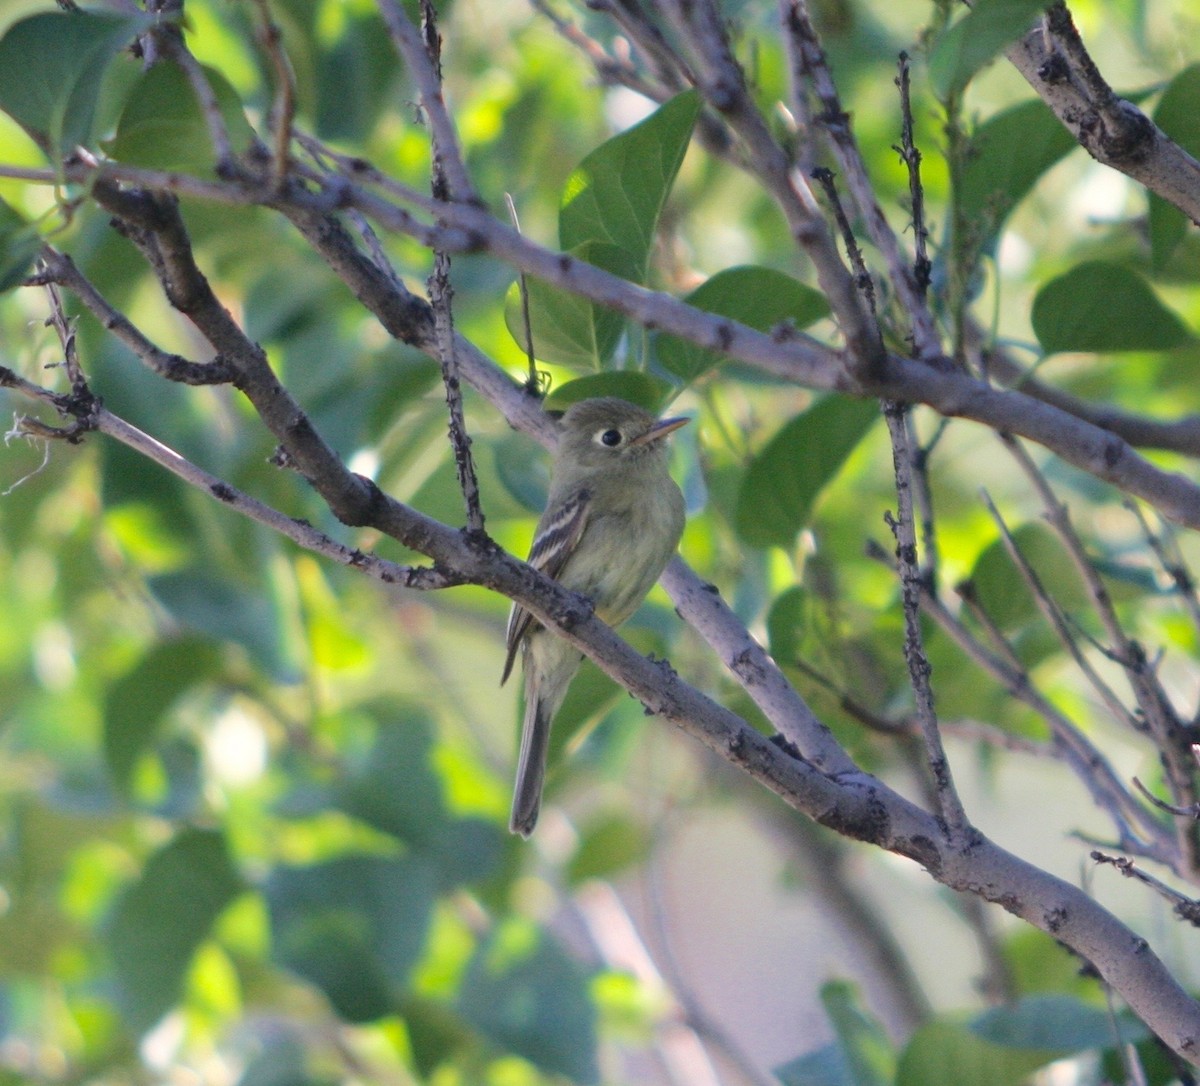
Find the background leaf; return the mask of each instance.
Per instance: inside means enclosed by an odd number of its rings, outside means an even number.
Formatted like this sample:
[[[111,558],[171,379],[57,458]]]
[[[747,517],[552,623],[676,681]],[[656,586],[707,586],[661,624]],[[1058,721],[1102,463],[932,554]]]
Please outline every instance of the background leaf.
[[[275,956],[281,963],[321,989],[344,1020],[361,1023],[395,1012],[406,990],[409,975],[424,946],[434,901],[435,881],[428,862],[411,857],[390,858],[365,855],[350,855],[305,867],[280,866],[271,873],[266,888]]]
[[[23,282],[41,246],[41,238],[35,226],[26,222],[24,218],[4,200],[0,198],[0,293],[13,289]]]
[[[979,554],[970,576],[977,600],[1001,630],[1013,630],[1041,615],[1038,606],[1010,556],[1003,540],[997,538]],[[1086,610],[1089,600],[1088,594],[1069,556],[1064,553],[1053,532],[1044,524],[1032,522],[1011,529],[1013,540],[1024,559],[1031,565],[1045,587],[1052,587],[1056,601],[1066,610]]]
[[[504,927],[481,945],[469,965],[458,1002],[459,1012],[486,1036],[506,1050],[521,1055],[546,1073],[564,1075],[572,1081],[585,1084],[598,1082],[595,1009],[587,994],[587,978],[577,963],[544,934],[522,923]]]
[[[147,16],[121,17],[80,12],[54,12],[34,15],[11,26],[0,41],[0,107],[30,133],[43,149],[56,156],[88,141],[100,85],[110,60],[152,22]]]
[[[625,320],[619,313],[537,279],[526,278],[534,354],[538,359],[578,370],[601,370],[608,364],[625,328]],[[585,242],[570,250],[571,255],[633,282],[639,272],[635,259],[623,249],[603,242]],[[509,287],[505,305],[505,321],[512,337],[524,351],[526,336],[518,282]]]
[[[1025,997],[1015,1004],[991,1008],[978,1015],[971,1022],[972,1031],[994,1044],[1015,1048],[1057,1050],[1074,1052],[1112,1047],[1119,1042],[1134,1043],[1146,1037],[1145,1026],[1124,1016],[1118,1023],[1109,1009],[1088,1004],[1078,999],[1058,994]]]
[[[1200,96],[1200,63],[1185,68],[1174,76],[1164,90],[1153,115],[1154,122],[1188,153],[1194,156],[1200,154],[1200,112],[1195,108]],[[1183,212],[1154,193],[1149,193],[1149,222],[1152,258],[1154,269],[1161,269],[1187,232],[1188,221]]]
[[[939,1019],[920,1027],[907,1044],[899,1059],[896,1086],[926,1086],[930,1083],[952,1082],[983,1086],[1022,1086],[1034,1071],[1065,1054],[1059,1051],[1016,1048],[992,1044],[971,1031],[967,1026]]]
[[[608,140],[585,157],[566,183],[559,214],[559,237],[562,248],[570,250],[588,243],[610,244],[630,255],[637,270],[634,282],[645,282],[645,269],[657,222],[684,157],[699,110],[699,95],[689,90],[664,104],[645,120]]]
[[[654,413],[660,412],[673,390],[672,386],[660,379],[639,371],[613,371],[579,378],[558,386],[548,396],[544,405],[546,410],[562,410],[574,403],[593,397],[614,396],[638,405]]]
[[[777,325],[789,320],[795,328],[803,328],[828,315],[830,307],[821,293],[783,273],[769,268],[750,266],[740,266],[722,270],[712,276],[683,299],[689,304],[706,312],[730,318],[757,330],[767,332]],[[686,382],[694,381],[705,372],[723,361],[724,356],[669,334],[663,334],[656,339],[657,358],[664,368]]]
[[[121,1008],[132,1029],[140,1034],[154,1025],[178,1000],[192,956],[209,933],[215,920],[242,890],[242,883],[229,857],[222,832],[186,828],[148,860],[138,880],[120,895],[111,917],[106,941],[114,964]]]
[[[221,668],[221,655],[216,645],[204,638],[184,637],[156,645],[122,678],[111,685],[106,694],[104,710],[104,750],[109,771],[119,790],[128,791],[131,774],[141,754],[152,746],[162,726],[165,714],[180,697],[195,685],[218,675]]]
[[[1194,340],[1192,334],[1179,318],[1162,304],[1144,279],[1131,270],[1116,264],[1092,261],[1081,264],[1043,286],[1033,301],[1032,326],[1045,353],[1076,351],[1108,352],[1142,350],[1164,350],[1182,346]]]
[[[786,424],[752,460],[744,475],[738,491],[735,521],[739,536],[752,547],[791,546],[808,519],[815,500],[879,416],[878,405],[871,401],[860,401],[829,395]]]
[[[177,64],[167,61],[155,65],[143,74],[130,93],[120,119],[115,137],[108,149],[113,158],[131,165],[215,176],[217,164],[208,126],[187,76]],[[234,154],[245,152],[253,142],[254,134],[246,119],[237,93],[220,72],[205,66],[204,74],[215,95]]]
[[[962,91],[975,73],[1032,26],[1034,18],[1048,6],[1046,0],[979,0],[968,13],[945,31],[935,44],[929,60],[930,77],[936,94],[943,102]]]
[[[971,136],[969,152],[963,165],[960,182],[955,188],[956,220],[972,231],[972,237],[961,239],[971,252],[989,252],[1010,213],[1029,193],[1037,182],[1050,168],[1078,146],[1070,134],[1048,107],[1039,98],[1021,103],[995,114],[979,126]]]
[[[186,628],[214,638],[241,645],[251,657],[279,677],[286,678],[290,671],[284,660],[280,626],[276,611],[268,597],[260,591],[218,576],[208,569],[177,570],[151,579],[151,588],[158,600]]]
[[[896,1070],[896,1055],[884,1029],[878,1021],[864,1011],[855,987],[845,981],[830,981],[821,988],[822,1003],[837,1036],[837,1042],[842,1050],[853,1081],[858,1086],[891,1086]]]

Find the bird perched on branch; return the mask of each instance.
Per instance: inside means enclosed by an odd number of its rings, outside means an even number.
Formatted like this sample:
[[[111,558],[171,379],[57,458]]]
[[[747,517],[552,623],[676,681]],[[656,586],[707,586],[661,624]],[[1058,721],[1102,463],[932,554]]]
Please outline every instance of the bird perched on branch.
[[[597,616],[614,628],[634,613],[677,549],[685,521],[684,498],[668,471],[667,436],[690,420],[683,418],[656,419],[651,413],[618,398],[587,399],[571,406],[562,417],[546,508],[539,522],[528,561],[535,568],[593,602]],[[526,838],[532,833],[539,813],[551,724],[583,659],[579,651],[559,636],[543,628],[526,610],[514,604],[507,627],[507,654],[501,682],[505,683],[521,648],[525,680],[525,704],[510,829]]]

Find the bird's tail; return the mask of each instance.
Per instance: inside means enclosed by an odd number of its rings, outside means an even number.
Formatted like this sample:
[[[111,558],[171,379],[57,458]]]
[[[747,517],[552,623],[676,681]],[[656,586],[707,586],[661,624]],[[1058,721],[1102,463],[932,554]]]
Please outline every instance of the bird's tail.
[[[510,831],[527,838],[532,834],[538,818],[548,753],[552,717],[554,707],[527,691],[513,799],[509,825]]]

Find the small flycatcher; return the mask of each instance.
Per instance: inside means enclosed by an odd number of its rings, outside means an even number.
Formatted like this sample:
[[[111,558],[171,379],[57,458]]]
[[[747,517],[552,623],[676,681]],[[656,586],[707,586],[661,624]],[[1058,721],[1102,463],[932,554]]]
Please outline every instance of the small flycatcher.
[[[528,563],[567,588],[591,598],[599,618],[616,628],[634,613],[677,549],[686,518],[683,495],[669,475],[667,436],[690,420],[683,418],[656,419],[652,414],[623,400],[605,397],[581,401],[571,406],[562,418],[546,508],[538,524]],[[527,611],[514,604],[507,627],[507,655],[501,682],[506,682],[520,647],[525,677],[525,708],[509,830],[529,838],[538,818],[552,722],[582,661],[582,654],[564,640],[539,625]]]

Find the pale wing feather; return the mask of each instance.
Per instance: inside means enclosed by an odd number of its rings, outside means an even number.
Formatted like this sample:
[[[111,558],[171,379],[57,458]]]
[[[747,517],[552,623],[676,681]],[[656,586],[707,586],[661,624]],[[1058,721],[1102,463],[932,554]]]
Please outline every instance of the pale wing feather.
[[[572,495],[540,524],[527,561],[531,566],[553,579],[557,578],[582,537],[591,505],[591,493],[586,489],[581,489]],[[506,659],[501,680],[502,686],[510,674],[520,645],[533,619],[530,613],[514,603],[509,618],[506,637]]]

